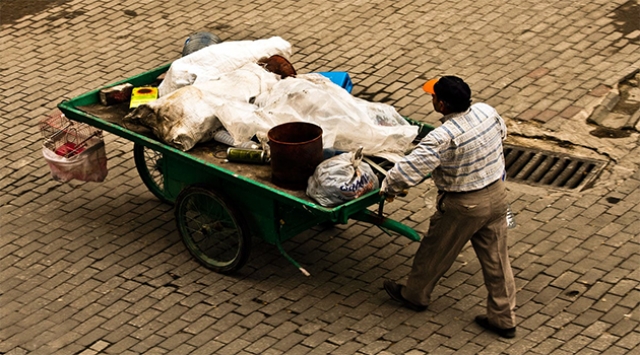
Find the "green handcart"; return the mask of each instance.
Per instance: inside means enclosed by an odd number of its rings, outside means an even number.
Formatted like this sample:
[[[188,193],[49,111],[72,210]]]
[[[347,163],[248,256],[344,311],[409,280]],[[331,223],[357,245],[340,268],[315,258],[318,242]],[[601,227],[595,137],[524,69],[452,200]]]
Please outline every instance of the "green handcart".
[[[105,106],[100,103],[99,88],[69,100],[64,101],[57,106],[69,119],[87,124],[134,142],[133,154],[136,167],[143,182],[156,197],[165,202],[174,204],[174,212],[178,231],[189,252],[205,266],[219,273],[229,273],[239,269],[249,260],[252,236],[258,237],[277,247],[280,252],[306,275],[307,271],[288,255],[281,243],[312,227],[323,224],[345,224],[350,219],[367,222],[398,233],[415,241],[421,240],[419,234],[410,227],[369,210],[369,206],[381,203],[378,189],[349,202],[332,208],[322,207],[306,196],[304,191],[286,190],[271,183],[271,169],[269,165],[231,163],[216,153],[223,149],[223,145],[214,141],[200,144],[185,153],[160,141],[151,134],[126,128],[121,121],[128,112],[128,103]],[[136,87],[155,84],[159,75],[168,70],[169,64],[107,86],[129,83]],[[425,134],[432,127],[421,125],[421,134]]]

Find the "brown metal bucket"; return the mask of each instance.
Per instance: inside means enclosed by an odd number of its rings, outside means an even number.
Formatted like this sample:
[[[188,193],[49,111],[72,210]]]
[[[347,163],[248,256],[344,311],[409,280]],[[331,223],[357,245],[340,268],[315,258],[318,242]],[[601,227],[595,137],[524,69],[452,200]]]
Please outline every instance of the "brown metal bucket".
[[[314,172],[319,163],[323,161],[323,155],[322,128],[314,124],[303,122],[291,122],[279,125],[269,130],[268,134],[273,183],[281,187],[294,190],[301,190],[306,188],[308,179]]]

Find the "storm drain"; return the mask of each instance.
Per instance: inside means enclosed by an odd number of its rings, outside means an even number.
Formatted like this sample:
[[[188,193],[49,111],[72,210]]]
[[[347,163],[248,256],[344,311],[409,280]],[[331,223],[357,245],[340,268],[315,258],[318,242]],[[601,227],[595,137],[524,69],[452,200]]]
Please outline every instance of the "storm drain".
[[[504,144],[504,151],[507,180],[541,186],[550,186],[555,188],[580,191],[591,186],[607,163],[606,161],[576,157],[564,154]]]

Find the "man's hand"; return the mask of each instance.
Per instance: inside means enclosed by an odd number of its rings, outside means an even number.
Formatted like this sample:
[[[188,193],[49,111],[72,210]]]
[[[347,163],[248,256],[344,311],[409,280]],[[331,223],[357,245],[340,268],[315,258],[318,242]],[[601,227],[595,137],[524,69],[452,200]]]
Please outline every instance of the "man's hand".
[[[380,190],[379,194],[384,197],[386,202],[392,202],[394,200],[395,196],[387,193],[381,190]]]
[[[379,195],[384,196],[386,201],[386,202],[390,202],[394,201],[395,197],[398,196],[403,197],[407,196],[409,190],[405,189],[400,192],[401,193],[396,194],[392,194],[385,192],[382,190],[380,190]]]
[[[379,194],[385,197],[386,202],[391,202],[394,200],[395,196],[399,196],[404,197],[407,195],[408,191],[407,189],[404,189],[397,193],[396,193],[389,191],[390,189],[387,184],[387,179],[385,178],[382,183],[381,186]]]

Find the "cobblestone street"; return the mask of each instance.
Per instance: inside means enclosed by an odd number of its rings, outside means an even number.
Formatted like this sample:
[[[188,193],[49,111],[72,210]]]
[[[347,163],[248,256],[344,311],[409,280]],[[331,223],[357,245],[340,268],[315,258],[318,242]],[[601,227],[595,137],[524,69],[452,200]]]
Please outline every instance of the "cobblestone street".
[[[618,129],[597,126],[589,116],[619,94],[619,83],[640,71],[640,5],[637,0],[388,1],[382,0],[162,1],[44,1],[14,17],[2,15],[0,35],[0,355],[47,354],[92,355],[103,354],[262,354],[420,355],[425,354],[640,355],[640,143],[637,125]],[[173,207],[158,200],[140,180],[133,157],[133,142],[105,133],[109,173],[104,183],[55,182],[42,155],[42,139],[38,125],[62,101],[179,59],[186,37],[197,30],[207,30],[228,41],[282,37],[293,45],[292,63],[298,72],[345,71],[352,77],[354,97],[393,105],[400,114],[435,126],[439,118],[421,87],[427,79],[447,74],[460,76],[471,85],[473,102],[485,102],[495,107],[509,125],[509,143],[608,162],[593,185],[581,191],[507,181],[510,201],[518,226],[509,230],[510,255],[517,286],[517,336],[508,340],[483,330],[473,319],[486,311],[486,294],[480,264],[469,244],[435,289],[428,311],[416,313],[391,300],[382,287],[383,280],[405,281],[419,243],[363,222],[312,228],[283,243],[283,248],[312,274],[307,278],[266,241],[255,240],[249,263],[233,275],[220,275],[200,265],[186,249],[177,230]],[[384,207],[390,217],[424,233],[433,209],[434,185],[429,180]],[[10,11],[4,0],[0,11]]]

